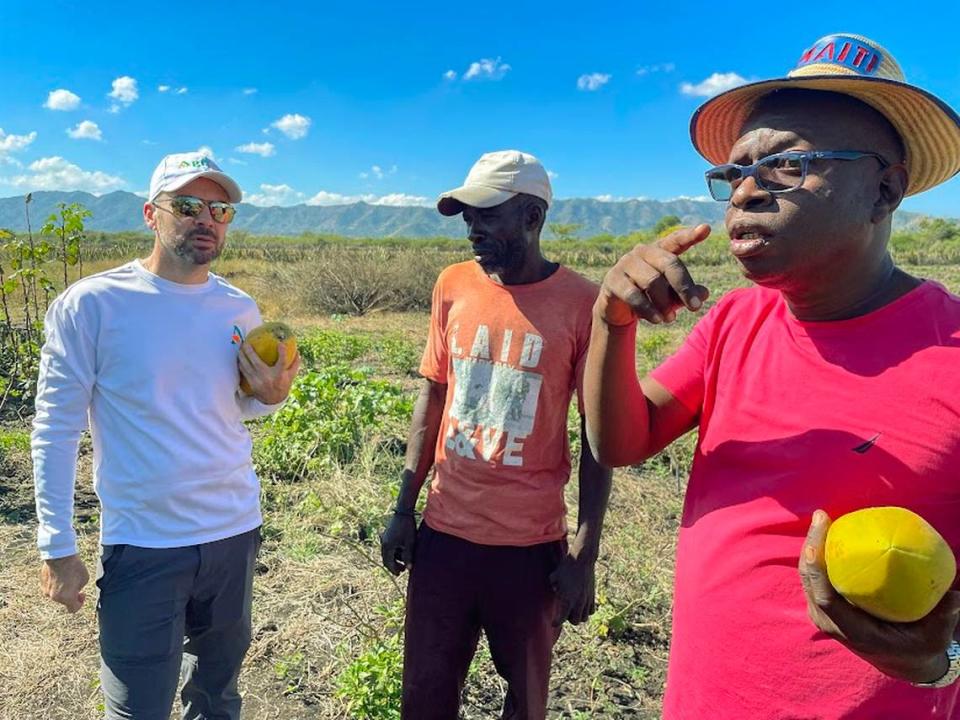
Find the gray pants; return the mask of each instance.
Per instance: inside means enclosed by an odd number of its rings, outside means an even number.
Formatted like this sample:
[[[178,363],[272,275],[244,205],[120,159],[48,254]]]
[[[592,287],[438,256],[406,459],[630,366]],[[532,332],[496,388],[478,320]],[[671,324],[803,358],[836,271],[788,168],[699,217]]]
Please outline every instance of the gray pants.
[[[166,549],[153,549],[127,545],[104,546],[97,581],[100,592],[97,608],[100,634],[101,680],[107,720],[168,720],[182,671],[185,682],[181,694],[185,720],[237,720],[242,702],[236,687],[240,668],[251,639],[251,600],[255,561],[260,545],[259,528],[237,536],[201,545]]]

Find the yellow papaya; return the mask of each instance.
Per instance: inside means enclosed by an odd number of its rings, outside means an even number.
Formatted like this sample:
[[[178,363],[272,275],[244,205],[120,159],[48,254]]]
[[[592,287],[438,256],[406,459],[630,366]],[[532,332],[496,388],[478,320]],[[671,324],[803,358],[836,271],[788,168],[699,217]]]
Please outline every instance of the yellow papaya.
[[[881,619],[897,622],[913,622],[926,616],[938,603],[954,582],[957,570],[954,554],[942,536],[924,518],[904,507],[867,507],[835,519],[827,532],[825,558],[828,577],[834,588],[852,604]]]
[[[250,345],[261,359],[271,367],[277,363],[279,355],[278,347],[282,343],[286,349],[286,363],[289,368],[296,358],[297,342],[292,330],[284,322],[266,322],[249,331],[243,342]],[[248,395],[252,394],[252,389],[245,377],[241,374],[240,389]]]

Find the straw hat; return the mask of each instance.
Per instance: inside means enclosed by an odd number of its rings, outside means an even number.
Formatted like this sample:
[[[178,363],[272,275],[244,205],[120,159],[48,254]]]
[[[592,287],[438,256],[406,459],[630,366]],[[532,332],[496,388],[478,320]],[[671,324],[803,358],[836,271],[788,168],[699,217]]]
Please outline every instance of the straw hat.
[[[690,128],[692,142],[700,154],[713,164],[726,163],[745,121],[760,98],[778,89],[795,88],[829,91],[849,95],[871,106],[884,115],[901,136],[906,152],[906,166],[910,177],[906,195],[916,194],[945,181],[960,171],[960,116],[943,101],[926,91],[906,83],[902,70],[896,61],[882,46],[863,36],[848,34],[836,34],[823,37],[802,54],[795,68],[784,78],[742,85],[708,100],[694,113]],[[850,147],[841,150],[870,150]]]

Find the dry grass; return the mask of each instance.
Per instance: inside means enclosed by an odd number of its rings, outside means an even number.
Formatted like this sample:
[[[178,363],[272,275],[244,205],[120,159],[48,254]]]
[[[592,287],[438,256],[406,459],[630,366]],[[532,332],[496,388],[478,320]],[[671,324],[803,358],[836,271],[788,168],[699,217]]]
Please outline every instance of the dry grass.
[[[241,678],[248,720],[328,718],[347,718],[346,701],[335,696],[338,676],[376,639],[385,635],[383,608],[397,608],[403,597],[405,579],[395,580],[379,567],[378,548],[368,521],[389,506],[400,459],[369,448],[349,467],[328,467],[292,484],[264,479],[265,539],[255,584],[254,638]],[[658,718],[668,650],[674,543],[693,440],[689,437],[641,469],[617,471],[598,570],[599,610],[591,622],[578,628],[566,626],[555,652],[549,716],[567,718]],[[91,720],[99,716],[98,666],[94,587],[82,612],[72,616],[38,596],[29,458],[23,450],[0,444],[0,720]],[[306,311],[297,286],[272,284],[269,263],[226,259],[216,269],[258,298],[266,318],[288,320],[301,330],[324,329],[372,337],[399,336],[421,347],[429,320],[425,312],[380,312],[358,317],[333,318]],[[482,648],[465,692],[464,717],[471,720],[496,716],[503,688]],[[644,330],[637,350],[640,368],[651,368],[680,343],[695,319],[684,313],[676,327]],[[742,283],[730,266],[704,266],[694,275],[713,290],[713,298]],[[92,518],[95,499],[90,495],[88,455],[81,457],[79,505],[81,519]],[[97,545],[95,522],[80,525],[82,554],[92,572]],[[937,277],[954,289],[960,280],[958,267],[912,268],[919,275]],[[571,526],[576,516],[576,482],[567,486]],[[88,273],[117,264],[115,260],[87,264]],[[415,382],[397,374],[391,378],[413,392]],[[594,267],[585,273],[598,280],[603,271]]]
[[[403,598],[404,580],[396,581],[380,568],[376,544],[369,538],[361,541],[351,525],[332,533],[328,514],[303,503],[308,497],[323,497],[325,507],[336,508],[371,502],[387,507],[384,479],[361,465],[296,485],[266,486],[266,537],[255,585],[254,639],[242,677],[246,718],[346,718],[345,702],[333,696],[338,674],[370,641],[384,632],[378,608],[396,603]],[[566,629],[556,650],[550,717],[656,718],[667,650],[673,539],[680,499],[673,479],[620,472],[612,499],[603,554],[598,567],[598,585],[603,597],[600,615],[618,618],[605,638],[597,623]],[[94,587],[80,613],[72,616],[38,597],[32,522],[0,525],[0,718],[89,719],[98,717],[99,696]],[[465,718],[492,717],[504,691],[483,651],[465,695]],[[95,528],[88,522],[81,529],[81,553],[93,573],[97,548]],[[29,479],[20,475],[18,495],[29,495]],[[571,520],[576,516],[575,493],[570,496]]]

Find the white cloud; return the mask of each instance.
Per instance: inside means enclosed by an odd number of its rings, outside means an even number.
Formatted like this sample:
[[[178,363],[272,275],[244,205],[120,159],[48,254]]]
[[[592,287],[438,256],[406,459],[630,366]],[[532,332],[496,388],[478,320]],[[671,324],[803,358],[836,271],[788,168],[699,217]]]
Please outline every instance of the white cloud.
[[[662,202],[669,202],[673,201],[682,200],[700,202],[708,202],[712,203],[715,202],[712,197],[706,195],[690,196],[682,195],[673,198],[669,198]]]
[[[111,107],[110,112],[116,112],[123,106],[128,106],[137,100],[139,96],[137,81],[133,78],[129,76],[122,76],[112,80],[112,90],[107,96],[117,101]]]
[[[255,88],[245,88],[241,91],[245,95],[252,95],[257,93],[259,89]]]
[[[483,59],[472,63],[464,74],[463,79],[467,81],[478,79],[493,80],[501,80],[511,68],[510,64],[502,63],[500,56],[495,59]]]
[[[227,160],[232,164],[243,166],[249,165],[246,161],[231,157]]]
[[[583,74],[577,79],[577,86],[580,91],[596,91],[608,83],[611,78],[610,74],[599,73]]]
[[[6,134],[0,127],[0,158],[9,153],[17,152],[26,148],[33,143],[37,136],[37,131],[32,131],[25,135]]]
[[[157,90],[161,93],[165,93],[168,92],[171,88],[171,86],[167,85],[159,85]]]
[[[271,124],[271,128],[276,128],[289,138],[295,140],[300,139],[306,136],[312,121],[309,117],[294,113],[285,115]]]
[[[275,185],[267,184],[261,184],[260,187],[261,192],[252,194],[246,197],[246,202],[254,205],[267,207],[274,206],[287,206],[302,203],[305,197],[304,193],[298,191],[286,184]]]
[[[636,71],[637,76],[643,76],[649,74],[662,72],[666,73],[673,72],[676,68],[675,63],[670,62],[668,63],[663,63],[639,67]]]
[[[370,204],[388,206],[432,206],[432,201],[425,197],[402,193],[393,193],[379,197]]]
[[[450,69],[443,74],[443,78],[448,81],[453,81],[457,79],[458,75],[454,70]]]
[[[60,111],[68,111],[75,110],[80,104],[81,98],[69,90],[63,89],[58,89],[50,92],[44,106],[49,109]]]
[[[321,191],[306,201],[307,205],[322,206],[342,205],[363,202],[374,205],[391,206],[395,207],[404,206],[431,206],[431,201],[425,197],[399,193],[395,193],[379,196],[372,194],[347,195],[339,193],[333,193],[325,191]]]
[[[185,87],[180,87],[176,92],[177,95],[182,95],[187,93],[189,88]]]
[[[558,179],[559,178],[559,174],[555,172],[548,170],[546,170],[549,179],[554,180]]]
[[[325,191],[321,191],[306,201],[306,205],[324,206],[350,204],[359,201],[365,197],[370,198],[374,196],[349,196],[338,193],[332,193]]]
[[[204,145],[199,147],[196,151],[205,157],[216,160],[214,152],[210,146]]]
[[[369,172],[361,172],[359,175],[361,179],[369,179],[371,176],[378,180],[382,180],[387,176],[396,174],[398,169],[396,165],[392,165],[388,170],[384,170],[380,165],[373,165]]]
[[[28,192],[42,190],[86,191],[95,194],[101,194],[118,189],[126,183],[122,178],[99,171],[87,171],[59,156],[41,158],[28,166],[30,173],[11,177],[0,178],[0,182]]]
[[[149,190],[138,190],[133,192],[133,194],[138,196],[144,199],[148,199],[149,197]]]
[[[235,150],[242,153],[253,154],[259,155],[264,158],[272,156],[275,154],[275,146],[271,143],[267,142],[263,143],[257,143],[251,142],[236,147]]]
[[[614,196],[610,194],[604,194],[593,197],[593,199],[602,202],[618,202],[641,201],[649,200],[650,198],[643,196],[632,197],[620,196]]]
[[[99,141],[102,140],[102,134],[98,125],[94,122],[88,120],[84,120],[76,125],[74,128],[69,128],[65,131],[69,137],[73,139],[86,139]]]
[[[690,96],[710,97],[748,82],[748,80],[735,73],[732,72],[728,73],[714,73],[698,84],[692,84],[688,82],[681,83],[680,90],[683,94]]]

